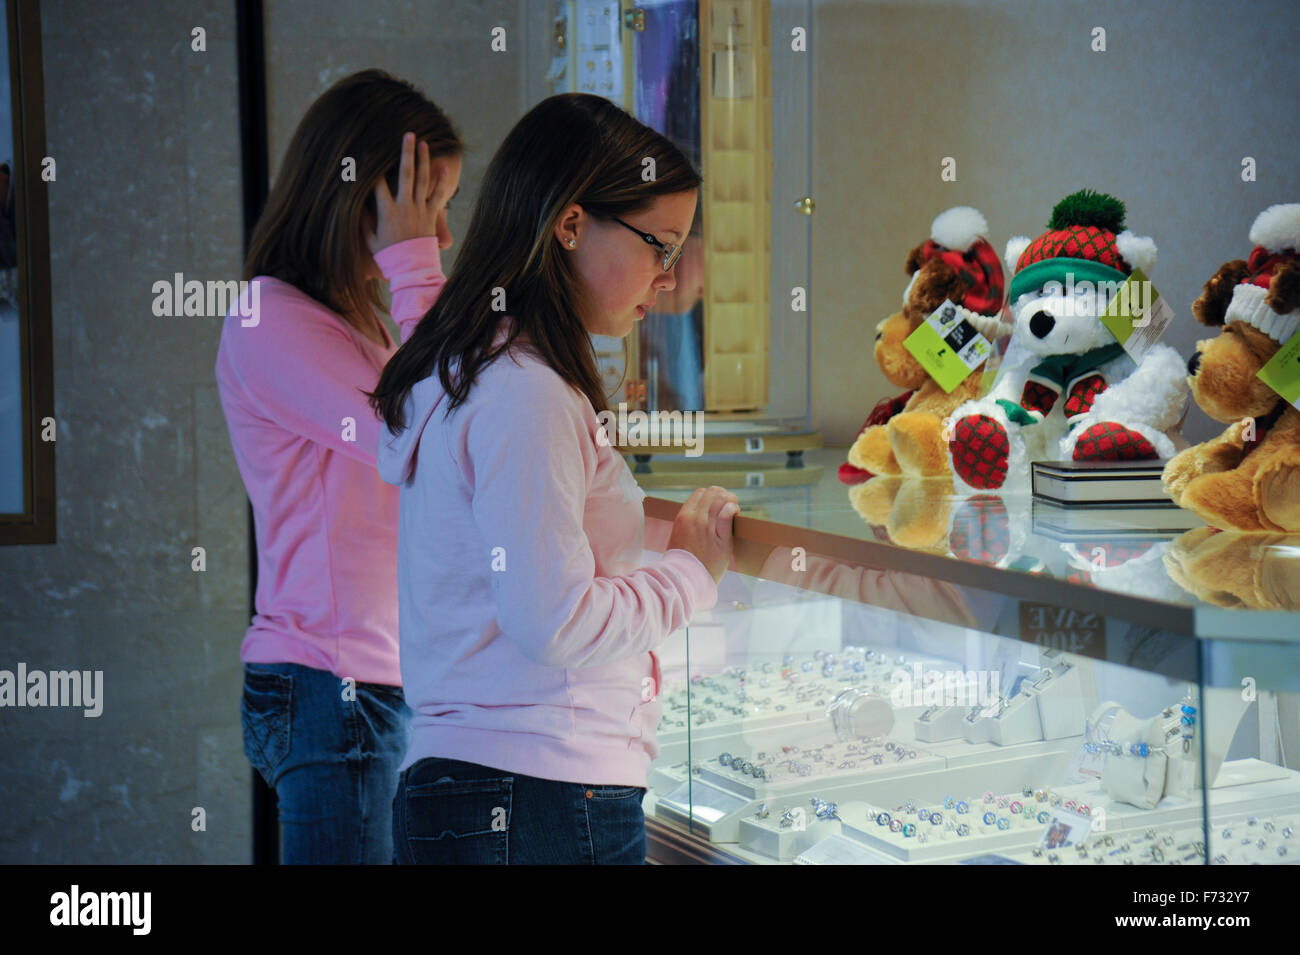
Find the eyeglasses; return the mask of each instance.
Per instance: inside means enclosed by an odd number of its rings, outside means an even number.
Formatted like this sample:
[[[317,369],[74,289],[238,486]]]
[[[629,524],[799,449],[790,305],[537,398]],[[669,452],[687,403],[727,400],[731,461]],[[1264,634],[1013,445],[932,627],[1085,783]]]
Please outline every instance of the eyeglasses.
[[[669,271],[680,257],[683,247],[682,245],[666,245],[657,240],[652,234],[646,233],[615,217],[613,221],[617,222],[637,234],[647,243],[663,254],[663,261],[662,265],[664,272]]]

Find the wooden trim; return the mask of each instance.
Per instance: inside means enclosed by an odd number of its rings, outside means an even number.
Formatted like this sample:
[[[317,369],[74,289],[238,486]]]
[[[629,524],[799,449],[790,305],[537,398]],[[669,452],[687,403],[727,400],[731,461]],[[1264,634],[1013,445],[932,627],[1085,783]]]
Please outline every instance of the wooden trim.
[[[737,515],[732,523],[735,538],[763,545],[804,548],[806,552],[853,566],[896,572],[1044,604],[1098,614],[1161,631],[1190,636],[1196,633],[1195,613],[1192,608],[1079,585],[1049,577],[1018,572],[907,549],[881,542],[849,537]],[[643,503],[646,518],[672,522],[681,506],[679,502],[647,496]],[[953,622],[937,614],[933,619]],[[926,616],[925,610],[916,610],[915,615]],[[845,596],[827,591],[830,596]]]
[[[702,428],[705,447],[704,452],[710,455],[722,455],[749,454],[748,442],[752,437],[762,438],[763,450],[752,454],[756,459],[761,460],[761,455],[783,452],[818,450],[824,446],[823,435],[818,431],[780,432],[748,434],[718,435],[711,436],[707,434],[709,419],[705,418]],[[684,457],[689,449],[683,444],[678,445],[666,444],[647,444],[635,446],[615,446],[615,450],[621,453],[636,455],[658,455],[666,457]]]
[[[648,817],[645,821],[647,845],[647,862],[651,864],[684,865],[748,865],[749,863],[728,853],[714,845],[666,824],[658,819]]]
[[[16,197],[15,216],[17,221],[23,439],[26,487],[23,514],[0,517],[0,544],[53,544],[56,540],[55,442],[40,441],[41,421],[47,417],[55,418],[49,246],[48,194],[40,173],[45,155],[44,98],[39,0],[11,0],[7,6],[14,145],[13,183]]]

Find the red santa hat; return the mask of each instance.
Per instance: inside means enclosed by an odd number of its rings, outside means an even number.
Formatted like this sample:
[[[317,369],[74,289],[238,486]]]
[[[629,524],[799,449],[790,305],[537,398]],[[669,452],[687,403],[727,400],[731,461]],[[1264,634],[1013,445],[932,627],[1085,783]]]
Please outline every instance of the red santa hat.
[[[1248,274],[1235,288],[1225,314],[1225,321],[1237,321],[1252,325],[1280,343],[1286,343],[1300,327],[1300,309],[1283,314],[1274,311],[1266,301],[1273,275],[1280,266],[1288,262],[1300,262],[1300,204],[1277,204],[1259,213],[1248,235],[1255,246],[1247,260]]]

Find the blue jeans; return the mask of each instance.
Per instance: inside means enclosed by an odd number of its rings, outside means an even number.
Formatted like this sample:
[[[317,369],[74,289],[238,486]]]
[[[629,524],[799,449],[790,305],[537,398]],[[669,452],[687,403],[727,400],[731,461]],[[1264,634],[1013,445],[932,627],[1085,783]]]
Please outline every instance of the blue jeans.
[[[347,700],[343,680],[329,672],[291,663],[265,664],[249,663],[245,665],[241,713],[245,754],[254,768],[278,794],[283,864],[392,864],[392,802],[400,763],[410,739],[410,715],[400,687],[358,682]]]
[[[646,853],[645,821],[642,806],[645,788],[559,782],[443,758],[423,758],[401,773],[393,810],[394,861],[400,864],[562,864],[602,864],[643,865]]]

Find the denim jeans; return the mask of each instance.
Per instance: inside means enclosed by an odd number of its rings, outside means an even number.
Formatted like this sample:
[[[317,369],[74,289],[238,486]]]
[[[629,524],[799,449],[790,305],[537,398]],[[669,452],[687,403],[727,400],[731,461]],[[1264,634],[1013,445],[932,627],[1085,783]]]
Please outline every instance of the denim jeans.
[[[399,767],[409,741],[410,714],[400,687],[357,682],[353,699],[345,699],[343,680],[329,672],[291,663],[266,664],[246,663],[241,710],[245,754],[254,768],[278,794],[283,864],[392,864],[392,803]]]
[[[443,758],[425,758],[408,767],[399,778],[393,810],[394,861],[399,864],[602,864],[643,865],[646,852],[645,822],[642,807],[645,788],[559,782]]]

